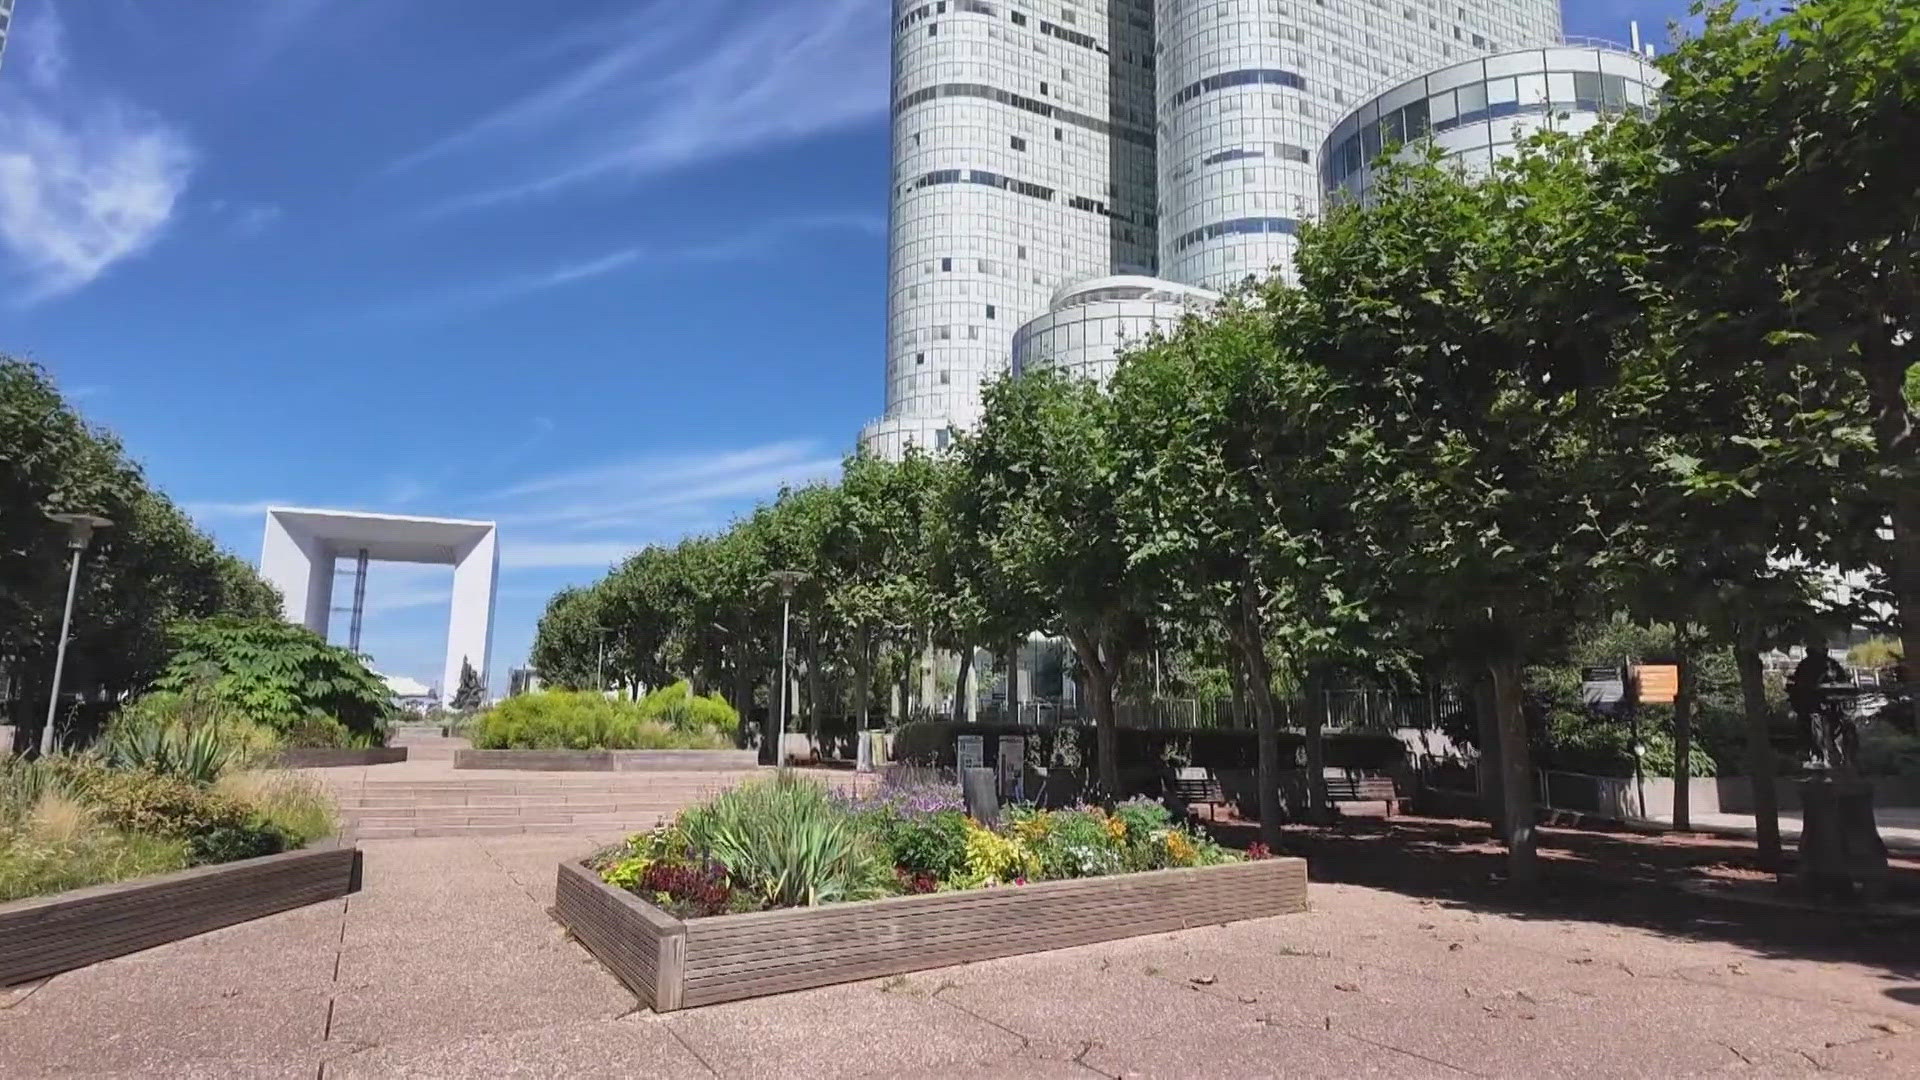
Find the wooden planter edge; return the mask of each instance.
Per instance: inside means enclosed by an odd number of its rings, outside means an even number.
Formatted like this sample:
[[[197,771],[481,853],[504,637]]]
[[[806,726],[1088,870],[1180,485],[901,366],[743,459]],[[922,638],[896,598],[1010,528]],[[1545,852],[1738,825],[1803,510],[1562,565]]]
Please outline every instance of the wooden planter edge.
[[[315,748],[289,749],[281,752],[277,764],[285,768],[320,768],[353,767],[399,763],[409,760],[408,747],[401,746],[368,748]]]
[[[45,977],[228,926],[360,891],[363,859],[357,848],[329,840],[299,850],[0,903],[0,987]]]
[[[681,920],[628,892],[608,885],[577,860],[559,864],[555,917],[642,1001],[657,1012],[1135,936],[1297,912],[1306,910],[1307,864],[1296,857],[1047,882],[1030,885]]]

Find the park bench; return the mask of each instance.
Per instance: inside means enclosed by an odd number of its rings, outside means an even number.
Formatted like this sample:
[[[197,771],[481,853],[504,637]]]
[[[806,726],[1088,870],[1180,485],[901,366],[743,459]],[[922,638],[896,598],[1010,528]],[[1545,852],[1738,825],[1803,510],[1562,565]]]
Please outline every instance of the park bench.
[[[1188,775],[1177,775],[1171,782],[1172,795],[1183,805],[1206,804],[1210,819],[1215,818],[1216,807],[1228,802],[1218,781],[1211,773],[1197,770],[1188,770]]]
[[[1363,774],[1329,770],[1324,779],[1329,803],[1381,802],[1385,804],[1387,817],[1392,817],[1405,798],[1398,793],[1395,781],[1391,776],[1380,774]]]

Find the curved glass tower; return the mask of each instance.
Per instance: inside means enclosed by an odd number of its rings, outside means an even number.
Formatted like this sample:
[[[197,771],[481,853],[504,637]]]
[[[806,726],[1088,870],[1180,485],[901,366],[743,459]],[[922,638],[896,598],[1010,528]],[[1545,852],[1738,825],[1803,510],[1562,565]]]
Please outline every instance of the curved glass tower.
[[[1479,174],[1526,137],[1547,127],[1574,134],[1594,126],[1604,115],[1648,111],[1656,104],[1666,77],[1645,57],[1613,47],[1593,46],[1532,49],[1467,61],[1408,81],[1359,106],[1336,126],[1321,150],[1323,184],[1329,198],[1367,199],[1373,182],[1373,164],[1384,147],[1429,139],[1446,157]]]
[[[1117,368],[1119,354],[1125,346],[1141,344],[1157,333],[1171,333],[1185,316],[1206,313],[1222,298],[1216,292],[1147,277],[1119,276],[1091,280],[1059,290],[1046,313],[1024,324],[1013,338],[1012,373],[1016,378],[1031,371],[1054,370],[1106,385]]]
[[[1554,44],[1561,39],[1559,0],[1396,0],[1391,4],[1352,0],[1156,0],[1160,276],[1220,290],[1276,270],[1290,274],[1297,227],[1318,212],[1321,192],[1317,155],[1332,124],[1384,85],[1454,61],[1517,46]]]
[[[885,413],[860,433],[865,450],[896,459],[910,446],[944,450],[952,432],[977,422],[983,383],[1008,369],[1016,329],[1048,313],[1054,291],[1112,275],[1152,275],[1179,284],[1223,291],[1250,277],[1290,272],[1296,229],[1322,205],[1322,149],[1337,123],[1360,104],[1413,76],[1522,48],[1537,50],[1560,42],[1559,0],[895,0],[892,9],[892,129]],[[1037,327],[1023,346],[1053,345],[1056,336]],[[1069,340],[1081,319],[1060,319]]]
[[[976,421],[984,381],[1007,370],[1013,333],[1023,322],[1045,311],[1052,292],[1065,282],[1124,272],[1150,273],[1155,256],[1152,40],[1151,0],[1108,0],[1103,4],[1040,0],[902,0],[893,6],[893,116],[888,287],[886,415],[863,430],[862,445],[880,456],[899,457],[908,445],[944,449],[948,431]]]

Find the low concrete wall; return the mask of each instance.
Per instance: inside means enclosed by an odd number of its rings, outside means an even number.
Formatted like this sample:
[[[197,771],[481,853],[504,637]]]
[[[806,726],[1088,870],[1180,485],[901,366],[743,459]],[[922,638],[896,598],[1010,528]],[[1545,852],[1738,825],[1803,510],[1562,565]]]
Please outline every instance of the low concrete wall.
[[[1582,774],[1546,772],[1546,804],[1622,820],[1634,818],[1671,819],[1673,811],[1674,780],[1664,777],[1644,777],[1638,784],[1631,778],[1598,777]],[[1753,787],[1749,777],[1692,778],[1689,782],[1689,808],[1692,813],[1752,814],[1753,810]],[[1878,778],[1873,781],[1875,806],[1900,807],[1920,805],[1920,784],[1906,778]],[[1800,811],[1799,779],[1781,778],[1775,780],[1776,802],[1781,810]]]
[[[541,771],[730,771],[751,770],[758,766],[757,752],[750,750],[628,750],[606,751],[490,750],[461,749],[454,752],[454,768]]]
[[[288,749],[280,752],[279,765],[286,768],[319,768],[364,766],[405,762],[409,756],[408,748],[401,746],[370,748],[312,748]]]
[[[0,904],[0,987],[44,977],[259,917],[347,895],[360,887],[360,853],[356,848],[330,845]]]
[[[576,861],[560,864],[556,916],[642,1000],[661,1012],[999,957],[1303,911],[1307,900],[1306,862],[1296,858],[1277,858],[1254,862],[1109,876],[678,921],[623,890],[613,889]]]

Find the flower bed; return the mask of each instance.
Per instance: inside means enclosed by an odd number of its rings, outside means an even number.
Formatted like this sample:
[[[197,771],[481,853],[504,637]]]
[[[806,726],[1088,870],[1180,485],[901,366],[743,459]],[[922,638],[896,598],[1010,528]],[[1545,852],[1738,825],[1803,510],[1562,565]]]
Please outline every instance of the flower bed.
[[[293,908],[344,896],[359,889],[361,859],[357,849],[324,844],[315,848],[241,860],[0,904],[0,987],[36,979]]]
[[[887,789],[868,799],[841,799],[814,782],[786,774],[736,789],[586,861],[561,864],[557,908],[560,919],[637,994],[661,1011],[991,957],[1303,910],[1306,866],[1299,859],[1246,859],[1173,822],[1163,807],[1146,801],[1055,811],[1013,807],[1001,828],[986,828],[960,811],[957,788]]]

